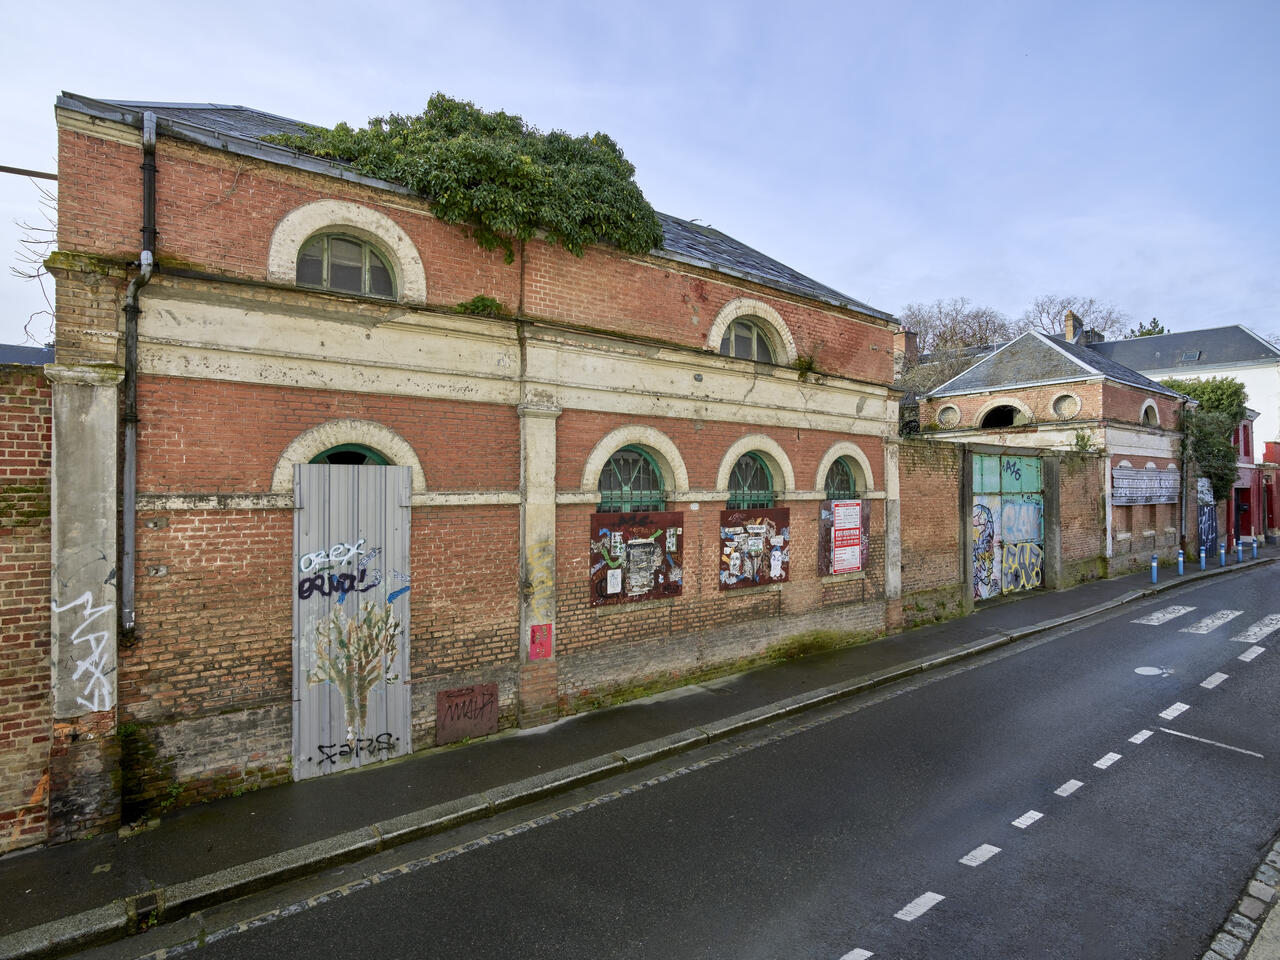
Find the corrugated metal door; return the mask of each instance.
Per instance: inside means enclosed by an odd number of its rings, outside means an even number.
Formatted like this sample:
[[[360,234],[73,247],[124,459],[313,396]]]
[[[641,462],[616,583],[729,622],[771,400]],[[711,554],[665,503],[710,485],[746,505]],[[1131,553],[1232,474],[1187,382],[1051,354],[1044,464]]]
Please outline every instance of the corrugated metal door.
[[[293,698],[293,773],[296,780],[348,769],[410,752],[409,621],[410,471],[408,467],[295,464]]]
[[[973,584],[975,600],[1039,587],[1043,581],[1043,489],[1040,457],[974,455],[972,524]]]

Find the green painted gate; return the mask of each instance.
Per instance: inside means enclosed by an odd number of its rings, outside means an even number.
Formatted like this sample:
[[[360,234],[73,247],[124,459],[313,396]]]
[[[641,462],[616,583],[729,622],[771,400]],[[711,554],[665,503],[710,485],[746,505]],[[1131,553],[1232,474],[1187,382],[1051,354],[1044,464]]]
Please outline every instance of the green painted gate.
[[[1040,458],[1032,456],[1003,456],[975,454],[973,460],[972,550],[974,598],[980,599],[1039,587],[1043,582],[1043,484]]]

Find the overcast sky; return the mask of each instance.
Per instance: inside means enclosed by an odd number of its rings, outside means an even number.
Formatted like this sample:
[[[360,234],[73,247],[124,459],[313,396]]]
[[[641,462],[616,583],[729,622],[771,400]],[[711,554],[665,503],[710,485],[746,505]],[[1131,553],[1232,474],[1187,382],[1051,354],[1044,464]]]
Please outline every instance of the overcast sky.
[[[362,123],[377,113],[419,113],[432,91],[518,114],[541,129],[610,133],[637,168],[637,180],[656,209],[710,225],[853,297],[895,314],[909,303],[961,296],[1016,317],[1041,293],[1080,294],[1112,303],[1137,321],[1157,317],[1171,331],[1240,323],[1266,336],[1280,335],[1280,131],[1280,3],[1270,0],[1111,2],[724,2],[562,3],[551,0],[399,4],[377,2],[243,3],[120,6],[71,0],[41,14],[31,3],[0,6],[4,93],[0,165],[56,170],[54,100],[61,89],[99,98],[241,104],[317,124]],[[13,220],[39,220],[36,188],[26,179],[0,174],[0,251],[13,264],[20,236]],[[21,343],[27,317],[42,306],[38,288],[4,272],[0,280],[0,342]]]

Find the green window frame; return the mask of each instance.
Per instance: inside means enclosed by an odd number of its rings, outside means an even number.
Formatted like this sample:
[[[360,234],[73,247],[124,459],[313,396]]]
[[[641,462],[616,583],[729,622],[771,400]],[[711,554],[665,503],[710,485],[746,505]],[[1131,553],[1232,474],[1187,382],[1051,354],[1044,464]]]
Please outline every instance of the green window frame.
[[[727,502],[727,509],[741,509],[772,508],[775,502],[772,478],[768,467],[762,457],[752,451],[740,456],[733,468],[729,482],[729,498]]]
[[[666,510],[661,469],[649,453],[638,447],[626,446],[614,453],[602,469],[598,486],[600,496],[599,513],[629,513]]]
[[[721,355],[767,363],[774,363],[774,350],[772,342],[760,323],[747,318],[733,320],[726,329],[721,342],[719,351]]]
[[[830,500],[856,499],[858,494],[856,477],[852,468],[844,458],[837,458],[830,466],[825,479],[825,497]]]
[[[296,281],[299,286],[328,290],[335,292],[389,299],[395,299],[395,282],[393,273],[384,256],[369,242],[342,234],[322,234],[311,237],[301,248],[297,258]]]
[[[372,448],[356,443],[344,443],[329,448],[316,455],[310,462],[314,464],[362,465],[388,465],[388,460],[381,454]]]

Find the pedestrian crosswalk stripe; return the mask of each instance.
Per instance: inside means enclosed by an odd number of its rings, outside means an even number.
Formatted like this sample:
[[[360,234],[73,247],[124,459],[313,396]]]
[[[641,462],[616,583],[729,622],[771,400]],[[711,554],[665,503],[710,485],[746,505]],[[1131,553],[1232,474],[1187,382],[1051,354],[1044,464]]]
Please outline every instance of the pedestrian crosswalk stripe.
[[[1242,661],[1249,662],[1265,651],[1265,648],[1255,645],[1236,658]]]
[[[946,898],[942,895],[932,892],[927,892],[914,900],[895,914],[896,918],[906,921],[913,921],[926,912],[938,903]]]
[[[1252,625],[1241,633],[1231,638],[1232,642],[1255,644],[1280,628],[1280,615],[1273,614],[1266,617]]]
[[[1229,610],[1223,609],[1187,627],[1183,628],[1181,632],[1201,634],[1206,634],[1240,615],[1244,611],[1236,610]]]
[[[1174,605],[1153,612],[1144,617],[1133,620],[1132,622],[1147,625],[1160,625],[1195,610],[1195,606],[1186,606]]]

